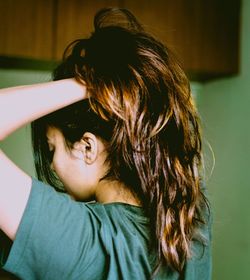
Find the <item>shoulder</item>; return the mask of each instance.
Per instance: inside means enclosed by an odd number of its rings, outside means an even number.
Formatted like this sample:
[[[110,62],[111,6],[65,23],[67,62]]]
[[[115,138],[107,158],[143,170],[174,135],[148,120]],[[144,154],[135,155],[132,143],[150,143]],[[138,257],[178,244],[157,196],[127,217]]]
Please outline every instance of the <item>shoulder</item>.
[[[104,261],[104,255],[100,249],[99,230],[99,222],[95,213],[91,208],[82,203],[74,201],[68,195],[58,192],[51,187],[33,178],[30,196],[27,205],[8,258],[4,268],[11,272],[18,272],[22,279],[34,279],[38,278],[57,279],[60,275],[64,275],[64,279],[70,279],[79,272],[75,267],[81,265],[81,273],[91,264],[96,260],[101,268]],[[98,262],[96,259],[98,255]]]

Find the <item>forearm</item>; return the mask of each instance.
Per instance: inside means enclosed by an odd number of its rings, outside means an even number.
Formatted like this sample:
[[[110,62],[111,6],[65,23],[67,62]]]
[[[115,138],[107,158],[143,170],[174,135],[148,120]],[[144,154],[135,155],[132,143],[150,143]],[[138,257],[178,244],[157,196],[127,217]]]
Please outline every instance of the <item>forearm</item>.
[[[22,126],[38,118],[51,112],[81,100],[87,97],[86,88],[74,79],[64,79],[66,80],[55,81],[44,83],[27,86],[16,87],[3,89],[0,90],[0,140],[2,140],[17,129]]]

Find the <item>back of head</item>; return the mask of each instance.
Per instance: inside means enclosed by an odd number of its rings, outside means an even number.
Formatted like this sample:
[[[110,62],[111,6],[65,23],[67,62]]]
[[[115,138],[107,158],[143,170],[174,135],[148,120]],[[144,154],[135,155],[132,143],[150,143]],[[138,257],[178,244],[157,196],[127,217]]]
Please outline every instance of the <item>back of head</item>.
[[[203,208],[205,199],[200,187],[201,141],[197,113],[193,104],[188,80],[179,63],[169,49],[153,37],[145,32],[142,27],[131,13],[124,9],[105,9],[96,14],[94,21],[95,30],[89,38],[76,40],[66,49],[63,62],[55,71],[55,79],[74,77],[86,85],[89,96],[91,110],[101,119],[108,123],[112,123],[112,131],[109,141],[109,154],[110,170],[107,176],[123,182],[140,200],[151,221],[154,244],[157,248],[159,263],[166,264],[175,270],[181,271],[185,261],[191,254],[190,248],[194,233],[202,220]]]

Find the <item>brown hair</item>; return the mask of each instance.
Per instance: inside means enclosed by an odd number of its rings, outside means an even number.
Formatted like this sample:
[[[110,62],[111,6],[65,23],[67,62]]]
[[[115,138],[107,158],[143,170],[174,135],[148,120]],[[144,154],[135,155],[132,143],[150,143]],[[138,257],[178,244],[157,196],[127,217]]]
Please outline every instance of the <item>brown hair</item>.
[[[90,98],[90,105],[93,111],[102,119],[113,124],[110,140],[108,160],[110,164],[110,171],[106,176],[123,182],[140,200],[150,220],[152,235],[158,258],[158,266],[166,264],[174,270],[181,271],[187,258],[191,256],[191,243],[195,236],[197,230],[204,221],[204,215],[207,202],[201,187],[200,169],[201,165],[201,140],[198,116],[191,96],[189,82],[183,70],[175,57],[167,47],[150,35],[146,33],[131,13],[124,9],[104,9],[97,14],[94,21],[95,30],[88,39],[79,39],[72,43],[67,49],[64,55],[64,62],[55,70],[55,76],[64,77],[74,77],[86,85]]]

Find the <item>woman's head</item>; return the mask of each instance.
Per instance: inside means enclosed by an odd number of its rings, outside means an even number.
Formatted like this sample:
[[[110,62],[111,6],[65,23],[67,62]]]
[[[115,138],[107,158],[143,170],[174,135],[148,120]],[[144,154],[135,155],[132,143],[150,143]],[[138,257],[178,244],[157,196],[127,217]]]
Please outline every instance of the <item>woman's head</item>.
[[[43,179],[49,183],[60,188],[61,183],[66,191],[78,200],[87,200],[94,199],[94,189],[99,179],[105,175],[108,164],[105,162],[106,158],[106,148],[110,139],[112,130],[111,125],[101,119],[90,109],[88,99],[74,104],[50,114],[40,119],[33,123],[33,142],[35,150],[38,176]]]
[[[140,200],[146,212],[150,217],[153,237],[158,253],[159,261],[165,262],[176,270],[181,270],[185,260],[190,254],[190,246],[194,233],[202,218],[202,208],[204,204],[204,198],[200,186],[199,168],[201,161],[201,143],[197,113],[193,104],[188,80],[177,60],[168,48],[144,31],[132,14],[122,9],[107,9],[99,12],[95,18],[95,30],[88,39],[77,40],[70,45],[64,55],[64,60],[54,72],[54,80],[72,77],[85,84],[90,98],[86,101],[79,102],[43,118],[33,123],[33,135],[34,151],[38,151],[36,160],[38,175],[49,183],[54,182],[54,178],[50,171],[44,136],[48,127],[55,127],[59,129],[64,137],[67,144],[71,147],[87,132],[91,133],[100,139],[104,145],[106,154],[105,163],[107,168],[103,178],[121,182]]]

